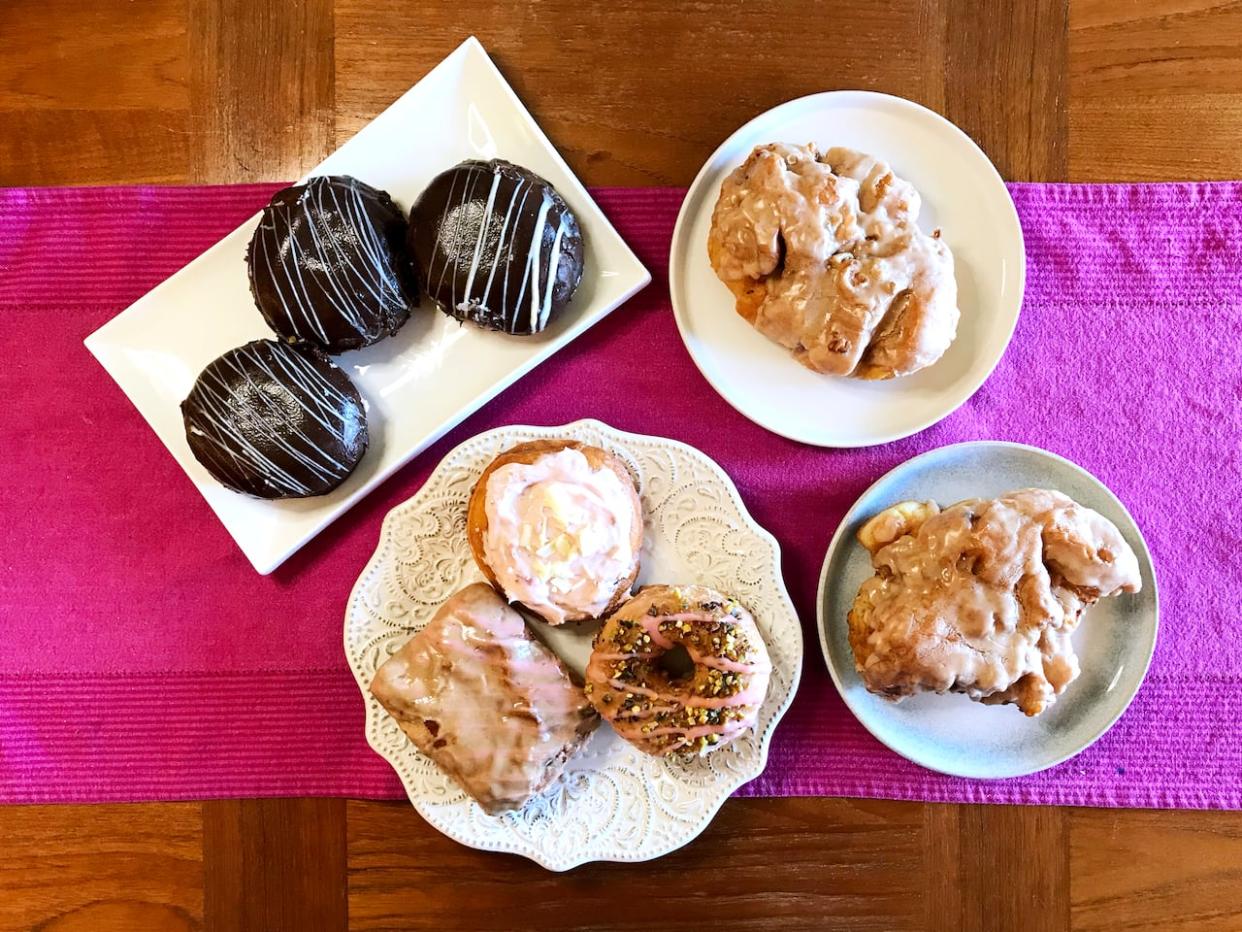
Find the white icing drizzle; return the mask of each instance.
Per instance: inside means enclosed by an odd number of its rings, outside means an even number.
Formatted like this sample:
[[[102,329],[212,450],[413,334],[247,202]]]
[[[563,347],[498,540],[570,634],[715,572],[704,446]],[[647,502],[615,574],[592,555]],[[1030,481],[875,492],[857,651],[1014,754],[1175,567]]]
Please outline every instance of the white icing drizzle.
[[[212,471],[236,477],[243,483],[256,477],[282,496],[303,496],[313,493],[312,480],[343,480],[354,467],[323,448],[308,431],[316,424],[343,448],[353,446],[359,429],[356,400],[342,393],[300,352],[270,341],[257,341],[238,348],[219,358],[201,373],[190,396],[194,410],[187,419],[187,430],[202,441],[198,451]],[[305,472],[301,476],[280,464],[254,442],[256,437],[282,451]],[[244,398],[236,389],[245,383]],[[271,382],[256,381],[256,375]],[[231,371],[237,378],[225,377]]]
[[[437,229],[432,258],[428,270],[428,281],[434,271],[436,257],[443,257],[446,253],[443,243],[443,236],[448,224],[442,222]],[[468,203],[478,174],[471,172],[469,176],[469,188],[463,190],[461,201],[462,205]],[[451,180],[449,193],[446,199],[446,203],[453,204],[453,195],[456,190],[459,173],[454,171],[450,176]],[[444,276],[451,270],[451,264],[445,259],[442,264],[436,287],[438,291],[443,286]],[[456,301],[456,293],[454,284],[453,289],[453,300]]]
[[[515,188],[510,198],[508,207],[500,231],[497,247],[497,254],[501,251],[509,233],[510,221],[520,217],[530,190],[529,185],[523,189]],[[499,262],[492,261],[487,280],[480,303],[486,306]],[[502,306],[507,300],[507,275],[502,282]],[[523,191],[521,201],[517,201],[517,195],[519,190]]]
[[[508,291],[509,276],[505,275],[501,304],[502,310],[513,306],[514,310],[513,320],[516,320],[516,308],[520,306],[521,298],[520,294],[510,305]],[[519,185],[514,191],[514,199],[518,190],[522,190],[522,200],[516,215],[515,228],[520,219],[522,210],[525,206],[530,193],[530,186]],[[497,254],[499,255],[505,244],[504,239],[498,245]],[[494,265],[493,272],[499,264],[498,260]]]
[[[546,325],[550,311],[552,292],[555,281],[555,274],[548,276],[539,324],[537,329],[541,329]],[[563,219],[557,228],[552,247],[552,255],[549,265],[550,269],[554,271],[558,265],[562,241],[565,231],[565,225]]]
[[[540,290],[539,283],[540,250],[542,245],[542,237],[533,238],[528,251],[527,261],[528,277],[533,277],[533,282],[530,291],[530,308],[531,314],[530,329],[534,330],[538,329],[538,316],[540,308],[537,302]],[[542,230],[547,222],[547,217],[551,205],[546,196],[540,206],[535,225],[536,230]],[[549,275],[550,281],[556,270],[552,268]],[[523,288],[525,288],[526,278],[524,278]]]
[[[268,206],[255,238],[255,260],[263,262],[293,336],[328,346],[334,340],[319,312],[325,303],[348,327],[369,341],[382,334],[385,316],[406,310],[406,300],[380,225],[367,214],[363,188],[358,183],[312,177],[294,201]],[[299,245],[298,233],[304,228],[314,249]]]
[[[472,290],[475,276],[478,270],[480,257],[488,227],[486,223],[479,223],[479,230],[473,254],[469,273],[465,287],[465,292],[468,298]],[[494,173],[484,212],[485,217],[491,217],[495,203],[496,195],[500,182],[500,177],[499,173]],[[493,271],[496,264],[493,263]]]
[[[564,212],[560,216],[549,246],[545,246],[555,204],[551,190],[533,184],[526,178],[503,173],[500,162],[465,168],[470,180],[458,186],[461,169],[453,171],[443,216],[437,230],[427,276],[440,290],[449,275],[449,304],[453,310],[468,317],[475,316],[478,308],[491,309],[488,303],[498,268],[503,270],[498,320],[502,320],[506,329],[516,331],[530,284],[528,332],[541,331],[550,317],[554,287],[561,258],[562,242],[568,230]],[[525,268],[521,288],[511,301],[504,269],[519,255],[525,254]],[[457,263],[466,253],[462,240],[475,233],[463,293],[457,290]],[[541,195],[541,203],[528,232],[522,229],[524,209],[532,192]],[[490,189],[485,203],[474,195],[487,178],[490,169]],[[512,184],[507,200],[500,191],[503,180]]]

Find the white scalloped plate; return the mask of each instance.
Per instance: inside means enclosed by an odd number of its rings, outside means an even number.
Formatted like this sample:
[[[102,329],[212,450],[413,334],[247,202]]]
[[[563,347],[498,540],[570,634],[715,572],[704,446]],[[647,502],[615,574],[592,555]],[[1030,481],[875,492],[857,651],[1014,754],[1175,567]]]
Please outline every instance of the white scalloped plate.
[[[779,547],[774,537],[752,520],[729,476],[703,453],[673,440],[622,432],[590,419],[555,428],[508,426],[480,434],[450,452],[416,495],[390,512],[382,525],[379,545],[354,588],[345,614],[345,651],[366,704],[366,736],[371,746],[395,767],[415,808],[437,829],[469,847],[521,854],[552,870],[565,870],[590,860],[641,861],[660,856],[696,838],[732,791],[764,771],[771,734],[797,691],[803,653],[802,629],[781,577]],[[624,461],[638,481],[645,512],[645,541],[640,582],[701,583],[731,593],[751,610],[767,644],[773,664],[772,679],[755,732],[691,764],[646,756],[625,743],[604,723],[549,790],[517,812],[490,817],[429,759],[417,751],[367,689],[379,665],[417,631],[447,597],[468,583],[482,579],[469,552],[465,524],[468,495],[483,469],[503,448],[540,437],[576,439],[607,449]],[[538,633],[574,670],[583,670],[596,626],[539,626]]]

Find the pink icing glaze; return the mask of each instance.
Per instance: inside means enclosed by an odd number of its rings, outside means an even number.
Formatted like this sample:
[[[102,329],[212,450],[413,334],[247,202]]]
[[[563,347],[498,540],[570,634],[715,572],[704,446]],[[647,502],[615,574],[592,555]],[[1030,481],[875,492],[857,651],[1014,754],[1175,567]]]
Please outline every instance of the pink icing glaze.
[[[670,621],[692,623],[709,623],[715,619],[709,613],[678,613],[669,615],[653,616],[645,616],[642,622],[644,628],[657,646],[666,649],[672,648],[674,642],[663,635],[659,628],[663,622]],[[686,649],[694,663],[724,671],[742,673],[771,672],[770,664],[760,665],[731,661],[722,657],[704,654],[695,649],[693,645],[685,644]]]
[[[554,654],[530,634],[523,619],[486,584],[472,584],[450,598],[423,629],[379,668],[370,690],[419,748],[437,762],[491,813],[517,808],[559,775],[565,759],[580,745],[598,721],[585,698]]]
[[[712,726],[694,726],[689,728],[669,727],[659,727],[651,729],[646,733],[648,737],[653,737],[665,735],[679,735],[691,741],[700,737],[715,735],[722,739],[736,737],[750,727],[748,723],[734,724],[722,727]]]
[[[607,718],[618,733],[649,753],[667,753],[686,750],[705,752],[726,743],[752,727],[768,687],[772,667],[761,636],[750,615],[722,595],[702,586],[676,588],[650,587],[615,613],[600,635],[586,672],[592,704]],[[673,679],[659,668],[658,659],[677,644],[684,648],[695,670],[684,678]],[[670,597],[681,602],[683,610],[652,615],[653,606],[668,605]],[[701,610],[684,610],[693,605],[703,606]]]
[[[721,671],[751,674],[760,672],[771,673],[771,664],[740,663],[719,657],[703,654],[691,645],[684,645],[693,663]],[[614,653],[600,652],[595,655],[602,660],[656,659],[662,654],[662,650],[655,652]],[[653,635],[653,642],[664,649],[671,648],[674,643],[660,636],[658,641]]]
[[[655,699],[664,700],[686,707],[715,709],[734,707],[760,701],[766,688],[761,692],[759,687],[766,687],[766,682],[754,677],[744,690],[732,696],[724,697],[711,697],[688,695],[678,692],[663,692],[627,683],[614,678],[609,681],[614,689],[623,692],[630,692]]]
[[[619,587],[633,572],[637,556],[632,547],[633,519],[633,493],[613,471],[606,468],[594,469],[579,450],[566,449],[544,455],[531,464],[511,463],[494,470],[488,480],[484,504],[489,526],[484,541],[484,557],[510,601],[521,602],[553,624],[563,623],[569,616],[599,616],[607,607]]]

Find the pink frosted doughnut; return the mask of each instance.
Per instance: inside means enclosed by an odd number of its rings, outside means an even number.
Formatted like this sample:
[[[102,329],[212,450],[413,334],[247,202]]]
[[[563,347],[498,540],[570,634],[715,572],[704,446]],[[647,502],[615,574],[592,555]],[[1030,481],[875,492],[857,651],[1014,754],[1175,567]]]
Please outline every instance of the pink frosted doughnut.
[[[621,736],[648,754],[706,753],[732,741],[754,725],[770,680],[771,665],[766,646],[750,613],[733,599],[705,586],[647,586],[610,616],[596,637],[585,675],[585,692],[593,705]]]

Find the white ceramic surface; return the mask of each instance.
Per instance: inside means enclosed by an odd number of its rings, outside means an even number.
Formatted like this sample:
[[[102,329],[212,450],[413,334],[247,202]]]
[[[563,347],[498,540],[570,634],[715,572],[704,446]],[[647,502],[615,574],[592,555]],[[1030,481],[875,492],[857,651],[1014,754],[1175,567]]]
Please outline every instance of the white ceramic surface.
[[[930,110],[906,100],[872,92],[842,91],[818,94],[785,103],[753,119],[727,139],[700,170],[682,206],[675,229],[670,256],[670,291],[678,325],[690,354],[707,380],[738,412],[771,431],[801,442],[828,447],[859,447],[888,442],[915,433],[944,418],[972,396],[999,362],[1016,324],[1024,288],[1025,256],[1022,232],[1012,200],[990,160],[961,130]],[[854,148],[883,158],[922,194],[921,228],[940,228],[954,255],[962,316],[956,340],[938,363],[909,377],[875,383],[818,374],[801,366],[782,348],[756,331],[734,311],[734,297],[710,268],[706,247],[711,217],[722,181],[759,144],[778,141]]]
[[[845,702],[862,724],[885,745],[920,765],[949,774],[977,778],[1012,777],[1043,770],[1076,755],[1100,737],[1128,707],[1146,674],[1154,649],[1158,625],[1158,594],[1152,561],[1142,534],[1125,508],[1100,481],[1070,461],[1035,447],[991,441],[952,445],[915,457],[888,473],[867,490],[845,516],[830,545],[821,576],[818,605],[821,645],[830,673]],[[856,673],[847,635],[846,616],[862,582],[873,573],[869,556],[854,536],[867,518],[901,500],[933,500],[944,506],[972,497],[991,497],[1028,486],[1056,489],[1112,520],[1138,556],[1142,577],[1142,592],[1103,599],[1088,609],[1072,639],[1083,671],[1042,715],[1028,719],[1015,706],[986,706],[961,695],[920,694],[895,703],[867,692]]]
[[[338,490],[324,497],[282,502],[260,501],[224,489],[197,463],[186,444],[179,406],[202,367],[222,353],[249,340],[272,337],[250,295],[244,255],[257,215],[90,336],[85,343],[152,426],[260,574],[270,572],[390,474],[503,389],[609,313],[650,281],[649,275],[557,153],[475,39],[469,39],[409,91],[308,174],[349,174],[387,191],[406,209],[435,175],[463,159],[503,157],[540,173],[560,191],[579,219],[586,245],[583,282],[571,303],[545,333],[533,338],[511,337],[455,323],[426,300],[397,335],[371,347],[335,357],[360,389],[368,407],[371,447],[355,472]]]
[[[588,419],[558,428],[504,427],[476,436],[449,453],[417,494],[386,516],[377,550],[357,582],[347,606],[344,633],[346,655],[365,700],[367,741],[396,768],[415,807],[435,828],[471,847],[522,854],[555,871],[593,860],[639,861],[657,857],[694,839],[734,789],[763,772],[773,730],[794,696],[804,655],[801,627],[782,580],[778,542],[751,519],[728,475],[702,453],[672,440],[625,433]],[[772,657],[773,675],[755,731],[693,763],[655,758],[638,752],[603,723],[555,784],[519,812],[491,817],[413,745],[367,690],[379,665],[417,631],[454,591],[482,578],[469,551],[465,525],[468,497],[482,470],[498,453],[516,443],[541,437],[572,438],[610,450],[626,463],[639,485],[644,509],[645,539],[639,583],[702,583],[732,594],[751,610]],[[552,627],[536,620],[531,626],[573,669],[584,670],[597,624]]]

